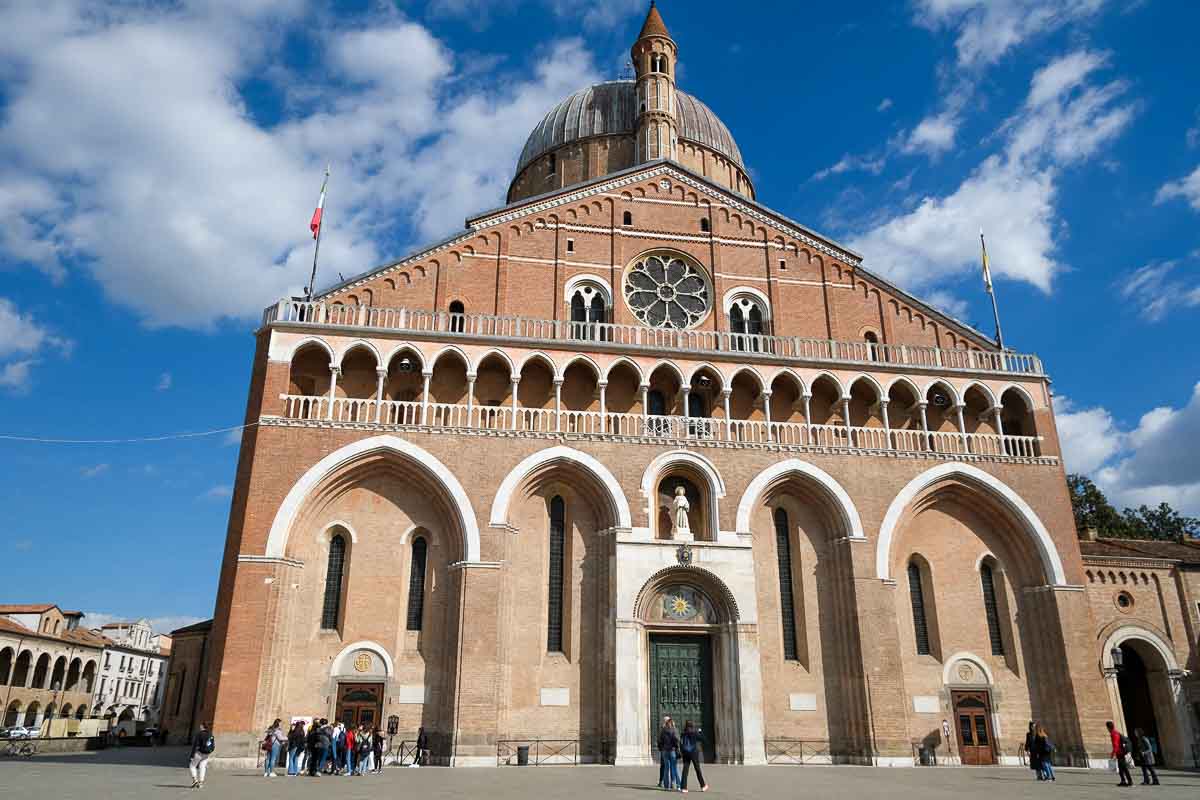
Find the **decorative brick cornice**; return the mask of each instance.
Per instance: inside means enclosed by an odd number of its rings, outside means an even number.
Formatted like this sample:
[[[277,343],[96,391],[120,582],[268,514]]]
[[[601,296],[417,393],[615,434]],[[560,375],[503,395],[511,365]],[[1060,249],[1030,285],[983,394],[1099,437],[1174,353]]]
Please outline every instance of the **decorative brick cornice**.
[[[262,555],[244,554],[239,554],[236,560],[240,563],[271,564],[299,568],[303,569],[305,562],[301,560],[287,557],[275,557]]]
[[[1102,567],[1124,567],[1154,569],[1170,569],[1178,566],[1181,562],[1176,559],[1145,557],[1126,557],[1083,555],[1082,559],[1084,566],[1091,565]]]

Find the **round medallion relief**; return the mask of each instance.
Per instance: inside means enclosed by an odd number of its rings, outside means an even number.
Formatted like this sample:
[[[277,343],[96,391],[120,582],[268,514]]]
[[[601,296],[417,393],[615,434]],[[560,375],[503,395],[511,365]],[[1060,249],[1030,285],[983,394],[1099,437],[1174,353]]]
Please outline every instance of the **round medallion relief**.
[[[371,655],[365,652],[360,652],[355,658],[353,664],[355,671],[362,673],[367,672],[371,669],[373,662]]]
[[[974,668],[969,664],[960,662],[960,663],[957,669],[957,674],[960,680],[965,683],[969,683],[973,681],[975,676]]]

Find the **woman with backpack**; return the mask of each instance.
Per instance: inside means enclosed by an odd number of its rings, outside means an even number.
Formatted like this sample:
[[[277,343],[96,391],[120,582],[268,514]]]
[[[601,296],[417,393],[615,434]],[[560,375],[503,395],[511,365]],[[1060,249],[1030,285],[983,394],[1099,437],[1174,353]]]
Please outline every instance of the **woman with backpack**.
[[[383,756],[385,748],[383,733],[377,726],[374,730],[372,742],[372,748],[374,772],[381,773],[383,768]]]
[[[1109,733],[1112,744],[1112,750],[1109,759],[1114,762],[1120,779],[1118,786],[1132,786],[1133,784],[1127,759],[1130,753],[1130,742],[1121,732],[1117,730],[1112,720],[1106,722],[1106,727]]]
[[[370,729],[365,725],[360,725],[355,737],[357,752],[357,765],[356,770],[357,774],[361,776],[366,775],[372,766],[373,754],[373,746],[372,744],[373,736]]]
[[[1036,729],[1033,746],[1038,758],[1040,779],[1048,781],[1056,781],[1052,760],[1053,746],[1044,727],[1039,724]]]
[[[1155,768],[1156,761],[1153,747],[1150,738],[1139,728],[1135,728],[1134,733],[1134,742],[1138,756],[1137,760],[1141,768],[1143,776],[1143,785],[1160,785]]]
[[[282,720],[277,718],[267,730],[261,748],[264,754],[264,778],[275,777],[275,767],[278,762],[280,753],[283,747],[287,742],[287,736],[282,730]]]
[[[687,785],[690,767],[694,767],[696,776],[701,786],[701,791],[707,791],[709,787],[704,779],[701,767],[703,756],[702,746],[704,741],[703,733],[691,720],[687,720],[680,740],[680,750],[683,762],[682,780],[680,785],[681,793],[688,793]]]

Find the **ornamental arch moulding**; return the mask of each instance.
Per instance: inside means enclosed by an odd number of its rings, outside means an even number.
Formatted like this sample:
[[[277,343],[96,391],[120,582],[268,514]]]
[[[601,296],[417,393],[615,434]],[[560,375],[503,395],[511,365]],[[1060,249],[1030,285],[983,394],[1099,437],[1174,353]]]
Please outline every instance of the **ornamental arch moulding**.
[[[960,480],[968,485],[985,493],[1007,511],[1016,525],[1034,544],[1041,564],[1043,576],[1048,583],[1055,586],[1067,586],[1063,564],[1056,547],[1042,521],[1023,498],[997,478],[975,467],[960,463],[948,463],[933,467],[918,475],[902,488],[889,506],[880,529],[876,553],[877,577],[882,580],[891,580],[891,555],[892,543],[906,511],[924,491],[945,482]]]
[[[289,538],[299,513],[312,492],[331,475],[375,455],[394,455],[416,467],[447,494],[447,502],[456,518],[461,536],[461,550],[463,561],[478,562],[480,557],[480,538],[476,517],[467,493],[455,475],[439,460],[417,445],[392,435],[381,435],[360,440],[347,445],[327,455],[307,470],[288,492],[276,514],[269,533],[264,555],[269,558],[285,558]]]
[[[393,660],[385,647],[373,641],[363,640],[346,645],[333,660],[330,669],[330,677],[362,676],[380,672],[379,667],[382,666],[383,677],[391,678],[395,673]],[[364,654],[374,655],[369,665],[364,665],[359,659]]]
[[[726,496],[725,484],[715,466],[709,459],[695,452],[684,450],[673,450],[661,454],[652,460],[643,473],[640,489],[646,501],[651,537],[661,522],[658,505],[659,485],[675,471],[682,470],[690,477],[694,477],[703,483],[700,494],[705,507],[701,509],[693,509],[689,516],[696,516],[702,527],[708,528],[701,533],[711,541],[718,541],[720,537],[720,523],[719,508],[720,500]],[[666,531],[657,531],[664,536]]]
[[[630,508],[618,481],[604,465],[591,456],[575,449],[560,445],[545,449],[529,455],[519,463],[507,474],[497,491],[490,513],[490,524],[494,526],[504,526],[509,524],[509,510],[518,488],[534,473],[557,464],[568,464],[576,466],[596,480],[604,488],[610,508],[611,517],[618,528],[629,529],[633,525]]]
[[[844,535],[849,539],[862,540],[866,538],[858,511],[851,497],[835,479],[819,467],[797,459],[789,459],[765,468],[752,480],[743,494],[738,506],[736,520],[736,530],[738,534],[749,535],[752,515],[761,498],[774,486],[793,477],[798,477],[819,489],[827,498],[841,520]]]

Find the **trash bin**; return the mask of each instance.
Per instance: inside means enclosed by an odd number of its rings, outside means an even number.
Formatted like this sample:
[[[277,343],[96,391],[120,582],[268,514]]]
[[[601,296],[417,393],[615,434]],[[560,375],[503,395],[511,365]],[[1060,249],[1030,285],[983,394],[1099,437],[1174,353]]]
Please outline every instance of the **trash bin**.
[[[529,752],[530,748],[527,746],[518,746],[517,751],[517,766],[527,766],[529,763]]]

